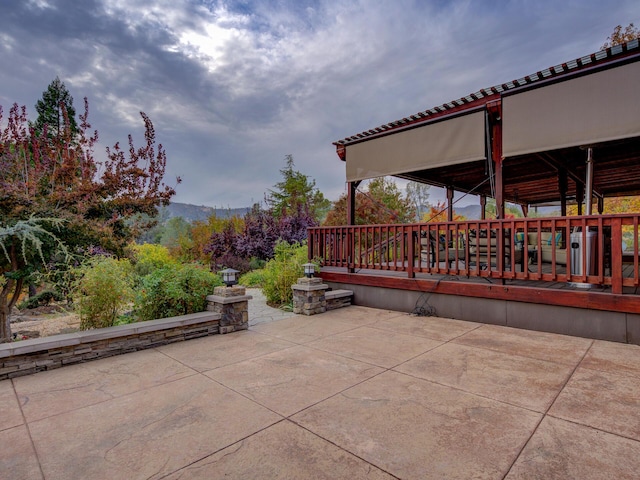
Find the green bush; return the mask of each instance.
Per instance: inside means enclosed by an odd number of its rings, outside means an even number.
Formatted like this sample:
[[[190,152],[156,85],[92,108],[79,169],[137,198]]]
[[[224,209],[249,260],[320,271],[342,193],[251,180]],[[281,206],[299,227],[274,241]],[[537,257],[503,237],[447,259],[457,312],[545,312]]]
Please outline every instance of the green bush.
[[[298,279],[304,275],[304,271],[303,264],[308,263],[307,252],[307,247],[296,243],[292,244],[285,242],[280,242],[276,244],[274,258],[267,262],[264,269],[263,292],[269,305],[278,307],[292,303],[293,292],[291,287]]]
[[[177,264],[176,260],[172,258],[169,251],[165,246],[145,243],[141,245],[135,245],[131,246],[131,251],[130,255],[137,275],[143,277],[157,270],[169,265],[173,265]]]
[[[256,257],[252,257],[249,262],[249,266],[250,270],[259,270],[263,269],[266,263],[266,261],[262,259]]]
[[[262,287],[264,283],[264,270],[260,269],[261,270],[255,270],[248,272],[240,277],[238,283],[246,287]]]
[[[84,330],[94,328],[100,328],[113,326],[121,310],[133,300],[133,291],[134,277],[131,263],[126,259],[118,260],[108,257],[95,257],[86,264],[77,269],[77,279],[75,285],[75,290],[77,298],[77,310],[80,316],[81,323],[80,328]]]
[[[215,286],[223,285],[220,277],[196,265],[190,264],[183,265],[171,264],[159,269],[142,278],[141,286],[136,295],[134,310],[135,314],[140,321],[156,319],[188,314],[206,310],[206,296],[213,293]]]
[[[48,305],[53,301],[62,301],[63,297],[60,293],[53,290],[45,290],[19,303],[17,307],[21,310],[26,309],[32,309],[36,308],[40,306],[44,306]]]

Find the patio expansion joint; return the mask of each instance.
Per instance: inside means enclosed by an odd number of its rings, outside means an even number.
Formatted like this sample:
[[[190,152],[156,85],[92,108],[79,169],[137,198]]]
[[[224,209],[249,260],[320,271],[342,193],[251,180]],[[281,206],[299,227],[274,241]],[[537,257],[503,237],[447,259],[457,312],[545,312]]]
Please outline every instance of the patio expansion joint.
[[[125,398],[129,396],[137,394],[143,391],[153,389],[161,386],[166,385],[199,375],[200,373],[191,368],[193,372],[187,375],[172,379],[147,387],[132,390],[120,395],[109,394],[110,398],[103,399],[93,403],[89,403],[69,410],[62,410],[51,415],[47,415],[43,417],[32,420],[31,423],[35,423],[67,414],[72,411],[77,411],[93,407],[121,398]],[[72,391],[73,387],[68,389],[49,390],[52,391]],[[95,389],[104,393],[105,392],[101,388]],[[41,374],[45,372],[37,372]],[[22,403],[20,407],[22,411]]]
[[[256,431],[241,438],[212,452],[194,460],[172,471],[165,474],[160,477],[155,477],[159,480],[174,475],[174,474],[206,459],[222,451],[231,447],[237,446],[239,448],[225,455],[225,456],[236,453],[241,447],[242,442],[243,442],[251,437],[260,433],[274,426],[286,421],[288,420],[284,417],[279,420],[264,427],[257,430]],[[212,462],[216,463],[217,461]]]
[[[585,351],[568,376],[563,384],[559,389],[553,400],[547,408],[536,425],[529,437],[520,450],[509,467],[503,479],[507,477],[531,440],[538,430],[543,420],[548,416],[552,418],[558,418],[548,414],[549,412],[568,383],[571,379],[582,362],[592,347],[596,340],[591,340],[589,347]]]
[[[243,358],[239,360],[212,368],[202,369],[204,370],[199,370],[192,366],[174,357],[163,351],[156,350],[168,358],[191,370],[196,374],[200,374],[201,375],[207,372],[209,372],[225,367],[238,364],[243,362],[247,360],[256,359],[270,354],[274,352],[267,352],[247,358]],[[296,344],[288,346],[284,347],[278,351],[283,351],[300,345]]]
[[[631,437],[622,433],[609,430],[603,428],[595,427],[591,425],[573,420],[564,418],[553,414],[546,415],[546,417],[552,418],[557,420],[575,425],[580,427],[587,428],[596,432],[600,432],[605,433],[634,442],[635,443],[640,444],[640,440],[637,438]]]
[[[391,477],[400,480],[401,477],[396,476],[389,471],[384,469],[384,467],[371,462],[353,452],[348,450],[331,440],[322,436],[316,432],[296,422],[292,419],[288,418],[286,420],[290,422],[295,425],[295,426],[304,430],[318,438],[330,444],[351,456],[357,458],[368,465],[370,465],[379,470],[385,473]]]
[[[19,407],[23,421],[23,424],[27,432],[29,439],[30,444],[35,456],[36,460],[38,464],[38,468],[42,479],[44,480],[45,476],[42,467],[41,459],[33,439],[29,423],[28,423],[19,398],[17,392],[15,388],[14,379],[10,379],[11,384],[13,392]]]
[[[490,348],[479,345],[468,345],[468,344],[455,341],[476,330],[479,328],[488,327],[497,327],[517,330],[528,331],[528,330],[505,325],[480,324],[477,328],[464,333],[446,342],[471,348],[496,353],[506,353],[499,350]],[[571,364],[555,361],[517,353],[508,353],[508,355],[524,359],[545,362],[570,366]],[[571,377],[586,355],[591,348],[595,340],[589,339],[584,339],[592,341],[591,342],[576,366],[571,372],[569,378]],[[571,337],[571,335],[559,334],[551,333],[554,335],[561,335]],[[541,333],[550,333],[548,332],[538,332]],[[574,337],[578,339],[583,337]]]

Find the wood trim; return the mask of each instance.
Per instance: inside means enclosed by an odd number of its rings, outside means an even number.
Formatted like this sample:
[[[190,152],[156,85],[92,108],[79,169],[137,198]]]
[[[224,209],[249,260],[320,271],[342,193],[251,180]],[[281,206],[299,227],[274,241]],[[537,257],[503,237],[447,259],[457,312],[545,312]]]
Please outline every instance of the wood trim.
[[[437,280],[391,277],[323,271],[320,275],[325,282],[330,282],[424,292],[443,294],[540,304],[626,313],[640,314],[640,296],[584,291],[547,289],[497,284],[467,283],[459,281]]]

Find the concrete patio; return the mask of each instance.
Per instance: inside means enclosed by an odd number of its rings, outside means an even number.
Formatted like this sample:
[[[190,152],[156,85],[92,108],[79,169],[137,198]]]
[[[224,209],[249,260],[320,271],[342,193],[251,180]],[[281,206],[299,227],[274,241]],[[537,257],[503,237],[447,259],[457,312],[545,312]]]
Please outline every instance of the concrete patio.
[[[277,315],[269,321],[254,320],[251,330],[203,338],[0,382],[0,479],[181,479],[202,478],[270,479],[503,478],[638,478],[640,467],[640,347],[432,317],[414,317],[404,313],[354,306],[310,317]]]

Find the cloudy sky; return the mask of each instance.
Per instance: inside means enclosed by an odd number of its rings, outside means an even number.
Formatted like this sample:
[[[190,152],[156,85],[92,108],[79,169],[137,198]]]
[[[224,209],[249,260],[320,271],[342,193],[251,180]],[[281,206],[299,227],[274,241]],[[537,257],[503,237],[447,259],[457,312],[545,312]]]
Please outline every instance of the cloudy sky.
[[[168,152],[167,183],[182,176],[174,201],[221,207],[244,207],[263,199],[265,191],[279,181],[285,155],[292,154],[297,169],[315,179],[322,192],[333,201],[345,190],[345,167],[336,155],[332,142],[500,83],[597,51],[617,24],[640,23],[639,0],[506,0],[401,0],[0,0],[0,103],[6,112],[14,102],[27,107],[33,120],[35,103],[56,75],[66,84],[79,111],[85,96],[89,98],[91,124],[100,131],[101,150],[132,133],[138,145],[143,141],[143,123],[137,112],[145,111],[154,122],[158,139]]]

